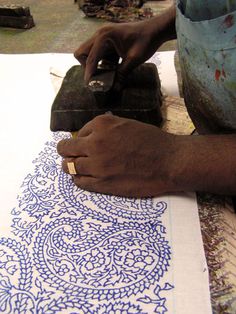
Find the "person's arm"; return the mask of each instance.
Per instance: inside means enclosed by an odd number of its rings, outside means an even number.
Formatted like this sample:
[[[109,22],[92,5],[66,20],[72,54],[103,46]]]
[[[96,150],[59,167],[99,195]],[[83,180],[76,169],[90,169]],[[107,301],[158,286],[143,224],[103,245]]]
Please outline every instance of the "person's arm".
[[[97,117],[84,126],[79,132],[78,138],[60,141],[58,145],[58,153],[64,157],[62,165],[64,171],[69,173],[67,162],[74,162],[77,175],[73,176],[75,184],[84,189],[97,192],[132,197],[141,197],[154,196],[169,192],[190,191],[205,191],[219,194],[236,195],[236,135],[224,135],[180,136],[169,134],[162,131],[157,127],[132,120],[109,115],[103,115]]]
[[[88,40],[77,49],[74,54],[77,59],[85,68],[85,81],[87,82],[95,71],[100,60],[107,59],[114,59],[114,57],[122,57],[122,62],[119,66],[118,71],[120,77],[124,77],[128,72],[151,57],[156,51],[161,44],[168,40],[176,38],[175,23],[175,6],[172,6],[163,13],[150,19],[135,23],[111,24],[101,28]]]
[[[236,195],[236,134],[230,135],[210,135],[188,136],[178,136],[179,148],[176,157],[177,162],[175,165],[175,169],[173,178],[175,187],[179,187],[180,190],[187,191],[201,191],[227,195]]]
[[[142,23],[146,24],[149,31],[152,35],[152,39],[154,40],[156,46],[158,47],[165,42],[169,40],[175,39],[177,38],[175,25],[176,13],[176,8],[174,4],[160,15],[158,15],[148,20],[144,20]]]

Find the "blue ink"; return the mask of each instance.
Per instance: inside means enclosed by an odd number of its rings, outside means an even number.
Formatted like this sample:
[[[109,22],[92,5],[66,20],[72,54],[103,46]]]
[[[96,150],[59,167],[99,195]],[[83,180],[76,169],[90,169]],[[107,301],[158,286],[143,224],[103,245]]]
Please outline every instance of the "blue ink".
[[[57,141],[68,136],[61,133],[53,134],[54,140],[46,143],[44,149],[33,162],[35,166],[33,173],[27,175],[22,184],[17,207],[12,210],[12,239],[0,238],[0,312],[7,313],[33,313],[37,314],[52,313],[59,313],[67,310],[71,313],[90,313],[101,314],[110,313],[145,314],[145,303],[153,307],[153,313],[163,313],[167,312],[166,303],[166,293],[174,287],[167,282],[162,289],[159,283],[168,271],[171,258],[171,252],[168,242],[165,238],[166,229],[162,222],[161,218],[168,205],[164,202],[149,198],[140,199],[117,197],[88,192],[81,190],[74,185],[70,176],[61,171],[61,160],[56,151]],[[126,301],[132,297],[132,302]]]

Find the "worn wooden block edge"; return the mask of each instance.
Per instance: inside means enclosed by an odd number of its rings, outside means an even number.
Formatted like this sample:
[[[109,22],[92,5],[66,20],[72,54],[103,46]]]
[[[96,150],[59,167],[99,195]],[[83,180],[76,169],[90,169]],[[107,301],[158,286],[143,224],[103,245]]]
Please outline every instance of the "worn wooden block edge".
[[[27,6],[20,6],[12,4],[13,5],[0,5],[0,16],[13,16],[17,17],[26,16],[30,16],[30,8]]]
[[[35,26],[34,22],[33,17],[30,13],[30,9],[29,7],[25,7],[13,5],[8,5],[10,6],[4,5],[6,6],[0,6],[0,26],[3,27],[7,27],[25,29],[29,29]]]
[[[0,26],[3,27],[7,27],[25,29],[29,29],[35,26],[35,24],[32,16],[17,17],[7,16],[0,16]]]

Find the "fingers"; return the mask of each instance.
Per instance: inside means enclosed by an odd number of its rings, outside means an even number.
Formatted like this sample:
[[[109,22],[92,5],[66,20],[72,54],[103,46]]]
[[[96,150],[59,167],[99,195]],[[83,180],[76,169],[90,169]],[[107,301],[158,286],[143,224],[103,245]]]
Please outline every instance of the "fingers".
[[[79,138],[77,139],[68,139],[62,140],[57,144],[57,148],[58,154],[62,156],[63,157],[75,157],[82,156],[80,157],[87,156],[86,142],[83,138]]]
[[[111,193],[109,187],[109,183],[105,182],[102,180],[101,179],[90,176],[83,176],[77,175],[73,177],[73,180],[75,184],[76,185],[80,188],[87,191],[94,192],[98,192],[99,190],[99,193],[113,194],[115,193]]]
[[[93,132],[90,121],[80,129],[77,133],[78,137],[86,137],[88,136]]]
[[[95,192],[97,189],[97,187],[99,180],[96,178],[88,176],[83,176],[77,175],[73,177],[74,183],[80,188],[91,192]]]
[[[83,44],[75,51],[74,55],[77,60],[81,63],[84,68],[85,66],[85,71],[84,78],[87,85],[91,76],[95,73],[99,61],[102,60],[106,53],[107,47],[105,38],[101,38],[102,36],[97,35],[97,37],[96,34]]]
[[[88,144],[88,138],[90,134],[92,134],[93,130],[101,129],[101,127],[105,127],[105,126],[109,121],[112,122],[116,118],[111,114],[105,114],[100,116],[99,116],[90,121],[81,129],[78,132],[77,138],[73,138],[61,140],[57,145],[57,150],[58,154],[65,158],[68,157],[84,157],[88,156],[89,145]]]
[[[90,51],[93,45],[94,37],[94,36],[92,37],[84,43],[74,52],[74,56],[82,65],[84,68],[86,65],[86,61]]]
[[[88,157],[81,157],[77,158],[67,158],[63,160],[62,164],[62,168],[64,172],[70,174],[69,168],[68,167],[68,163],[73,163],[76,171],[76,174],[72,176],[75,184],[76,185],[80,188],[89,191],[96,191],[100,181],[101,181],[99,178],[95,177],[90,174],[91,172],[90,170],[92,165]]]
[[[91,77],[95,72],[97,68],[98,62],[104,59],[111,61],[115,60],[117,64],[118,58],[119,56],[123,59],[122,63],[118,66],[118,79],[121,83],[124,78],[128,73],[145,60],[143,57],[144,53],[146,56],[144,49],[147,45],[143,43],[143,39],[137,37],[137,35],[134,31],[134,36],[129,37],[130,35],[129,30],[130,28],[124,24],[121,26],[105,26],[98,30],[90,39],[80,46],[80,48],[75,51],[74,55],[85,68],[84,78],[87,85]]]
[[[119,57],[117,53],[113,42],[111,39],[112,35],[112,31],[110,27],[103,27],[97,32],[87,41],[83,44],[75,51],[74,55],[77,60],[85,67],[85,71],[84,78],[87,85],[91,77],[95,73],[98,64],[100,60],[106,59],[114,63],[118,63]]]
[[[130,184],[130,182],[112,182],[108,180],[104,180],[99,178],[97,178],[90,176],[85,176],[75,175],[73,178],[75,185],[76,185],[80,188],[87,191],[113,195],[131,197],[142,197],[147,195],[152,197],[152,194],[148,195],[149,194],[144,192],[143,191],[143,187],[141,187],[141,191],[137,188],[134,187],[134,184]]]
[[[84,126],[83,128],[78,131],[78,137],[80,138],[84,138],[84,140],[86,140],[85,138],[94,132],[100,131],[108,125],[108,123],[113,123],[114,121],[117,117],[110,112],[109,111],[104,114],[99,115],[94,118],[88,122]]]
[[[87,176],[91,175],[91,163],[88,157],[80,157],[76,158],[65,158],[62,162],[62,168],[65,173],[72,174],[76,174],[82,176]],[[70,164],[73,163],[73,166],[76,173],[71,173]]]
[[[96,72],[97,66],[100,60],[102,60],[105,56],[108,49],[107,44],[105,38],[103,41],[102,38],[97,38],[94,42],[92,47],[91,48],[88,56],[86,62],[86,64],[85,73],[84,78],[87,85],[92,75]]]

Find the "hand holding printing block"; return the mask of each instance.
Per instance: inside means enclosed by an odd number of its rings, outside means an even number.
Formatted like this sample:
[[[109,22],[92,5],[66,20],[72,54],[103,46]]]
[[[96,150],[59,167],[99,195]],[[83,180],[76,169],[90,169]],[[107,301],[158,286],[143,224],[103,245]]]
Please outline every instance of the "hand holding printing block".
[[[99,61],[104,59],[114,61],[114,59],[117,61],[119,57],[122,58],[122,62],[119,66],[118,70],[118,74],[122,80],[127,74],[137,66],[141,64],[152,56],[161,44],[167,40],[176,37],[174,22],[175,11],[173,6],[169,10],[160,16],[144,21],[132,23],[125,23],[105,26],[101,28],[88,40],[77,49],[74,54],[77,59],[85,68],[85,81],[87,83],[96,70]]]

